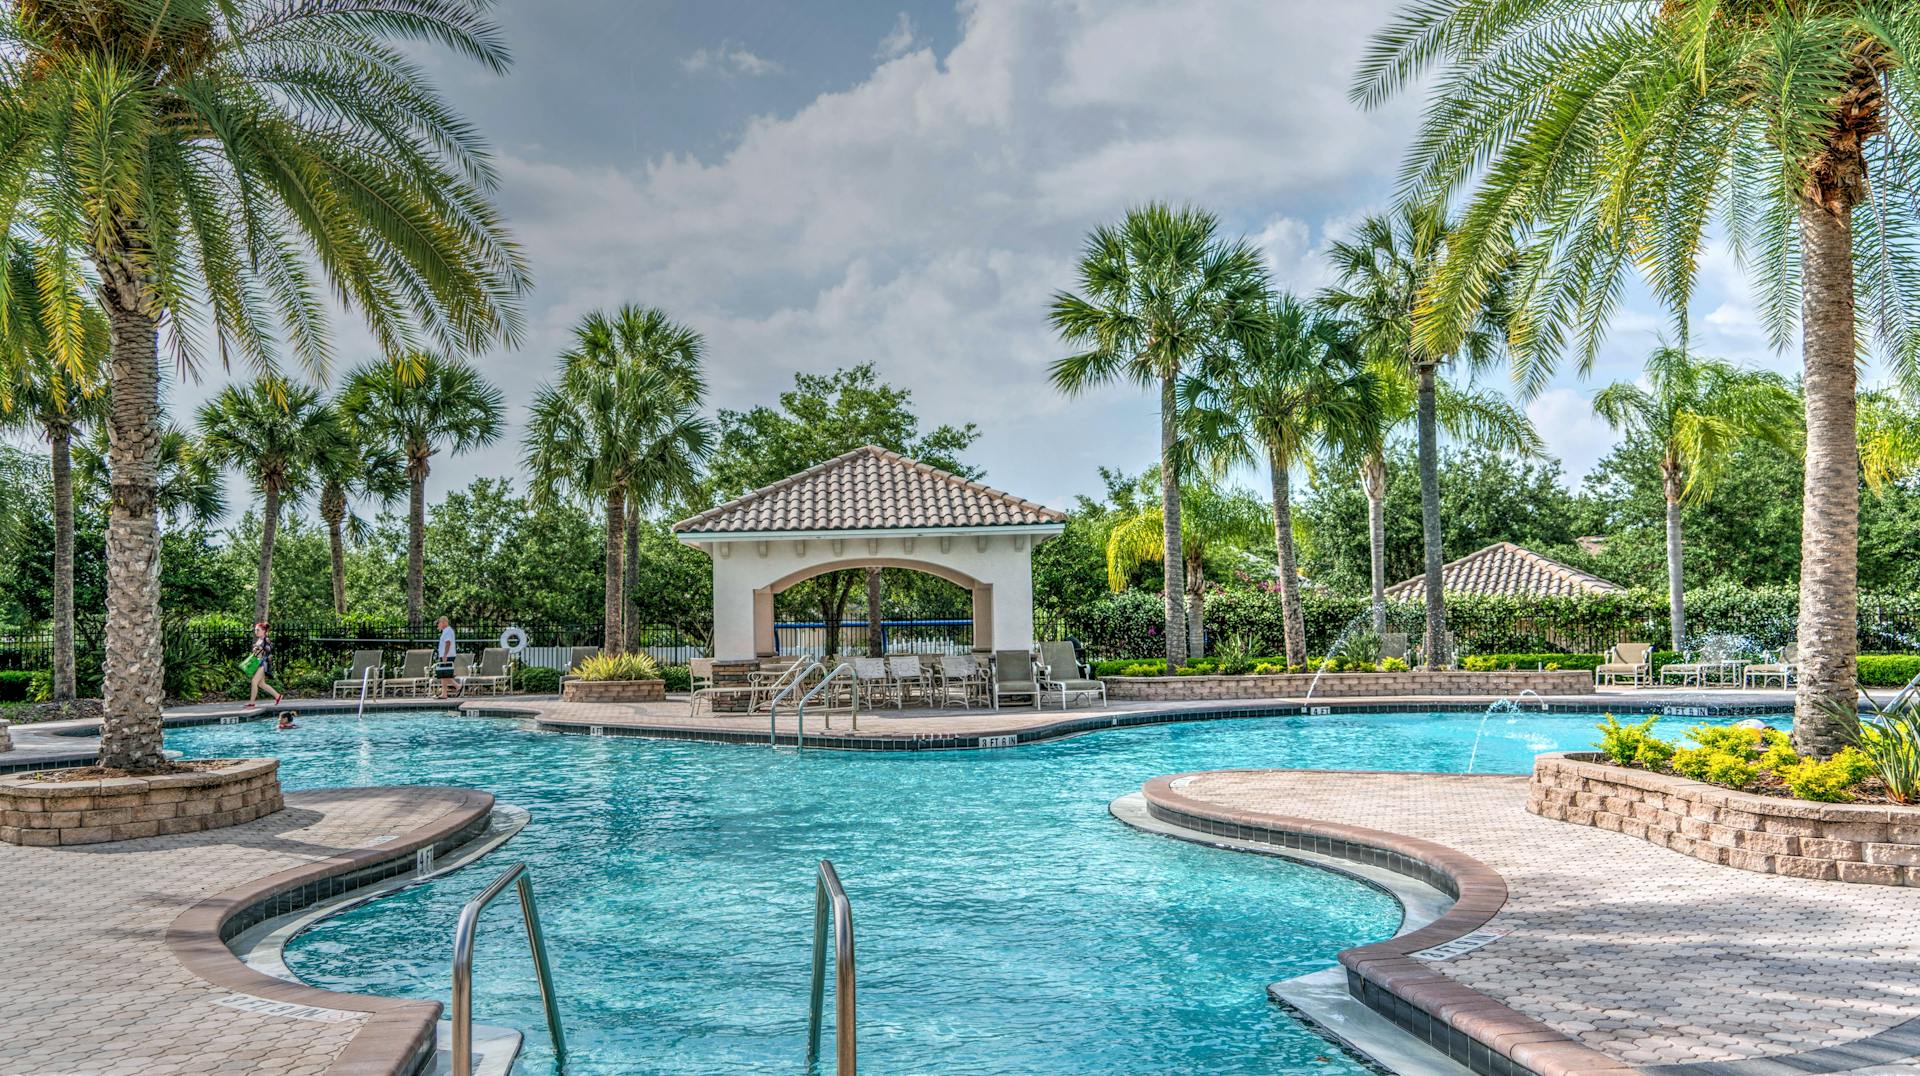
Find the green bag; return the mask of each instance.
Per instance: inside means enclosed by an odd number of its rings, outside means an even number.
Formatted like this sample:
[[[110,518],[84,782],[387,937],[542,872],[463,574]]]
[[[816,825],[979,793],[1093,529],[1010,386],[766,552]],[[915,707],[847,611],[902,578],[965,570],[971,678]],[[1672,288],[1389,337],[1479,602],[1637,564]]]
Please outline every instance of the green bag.
[[[258,655],[250,654],[240,662],[240,666],[243,672],[246,676],[250,677],[260,668],[261,660]]]

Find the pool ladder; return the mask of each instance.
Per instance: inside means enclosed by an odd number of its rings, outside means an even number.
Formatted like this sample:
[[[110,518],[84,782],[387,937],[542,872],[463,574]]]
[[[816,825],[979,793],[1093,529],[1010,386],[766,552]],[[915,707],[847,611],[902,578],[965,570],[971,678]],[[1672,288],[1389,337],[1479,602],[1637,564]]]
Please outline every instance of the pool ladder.
[[[817,870],[812,969],[806,1066],[811,1073],[818,1063],[823,1016],[827,935],[830,910],[834,937],[835,993],[834,1039],[836,1076],[855,1076],[857,1065],[855,1006],[856,995],[853,920],[849,901],[831,861],[822,859]]]
[[[525,862],[513,864],[482,892],[463,907],[456,927],[453,946],[452,991],[451,1076],[471,1076],[473,1065],[472,1026],[472,966],[474,945],[480,913],[510,885],[516,886],[556,1060],[564,1064],[566,1048],[542,930]]]

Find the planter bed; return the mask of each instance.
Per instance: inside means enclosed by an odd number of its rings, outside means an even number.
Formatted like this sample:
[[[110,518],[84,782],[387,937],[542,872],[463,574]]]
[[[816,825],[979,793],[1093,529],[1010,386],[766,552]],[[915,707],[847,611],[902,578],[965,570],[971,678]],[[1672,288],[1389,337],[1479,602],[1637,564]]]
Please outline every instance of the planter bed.
[[[665,680],[591,681],[575,679],[562,684],[562,702],[610,703],[665,701]]]
[[[1874,884],[1920,886],[1920,807],[1877,804],[1822,803],[1742,792],[1684,778],[1610,764],[1595,752],[1539,755],[1530,782],[1528,810],[1542,817],[1621,832],[1711,863],[1786,876]]]
[[[1583,670],[1431,671],[1417,670],[1390,672],[1321,674],[1316,687],[1314,674],[1214,676],[1132,677],[1104,677],[1110,699],[1165,701],[1303,697],[1311,689],[1315,697],[1410,696],[1515,696],[1528,689],[1540,695],[1578,695],[1592,693],[1592,673]]]
[[[277,779],[278,759],[227,759],[229,764],[216,769],[132,777],[66,780],[64,771],[37,771],[0,777],[0,841],[20,845],[50,846],[92,844],[154,836],[198,832],[241,824],[283,809],[283,799]]]

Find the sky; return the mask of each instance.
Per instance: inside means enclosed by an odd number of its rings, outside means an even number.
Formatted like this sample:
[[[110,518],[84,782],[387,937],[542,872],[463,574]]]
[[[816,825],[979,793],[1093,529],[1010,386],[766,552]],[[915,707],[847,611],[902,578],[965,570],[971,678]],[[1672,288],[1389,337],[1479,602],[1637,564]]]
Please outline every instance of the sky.
[[[435,497],[479,475],[519,476],[520,417],[584,312],[630,302],[660,307],[706,336],[711,405],[735,410],[773,401],[794,375],[872,361],[885,380],[910,389],[924,424],[976,422],[982,434],[967,458],[997,487],[1061,508],[1100,488],[1097,467],[1146,468],[1157,452],[1156,398],[1125,384],[1068,399],[1048,387],[1047,365],[1067,351],[1045,323],[1051,294],[1069,286],[1084,235],[1150,198],[1202,205],[1261,247],[1280,286],[1307,293],[1329,282],[1320,253],[1361,217],[1391,204],[1401,151],[1417,119],[1418,97],[1369,113],[1347,102],[1346,89],[1368,35],[1387,20],[1397,0],[994,0],[801,3],[778,0],[502,0],[497,13],[516,60],[504,77],[431,50],[422,57],[449,99],[489,138],[503,179],[497,198],[534,274],[522,343],[473,358],[509,399],[513,428],[497,446],[435,463]],[[1575,485],[1614,440],[1587,402],[1600,384],[1634,377],[1667,322],[1638,291],[1618,316],[1605,353],[1586,380],[1566,371],[1526,406]],[[1720,250],[1707,256],[1693,335],[1698,351],[1791,372],[1794,360],[1771,353],[1739,268]],[[226,382],[219,370],[173,388],[179,416]],[[338,370],[371,357],[364,335],[340,320]]]

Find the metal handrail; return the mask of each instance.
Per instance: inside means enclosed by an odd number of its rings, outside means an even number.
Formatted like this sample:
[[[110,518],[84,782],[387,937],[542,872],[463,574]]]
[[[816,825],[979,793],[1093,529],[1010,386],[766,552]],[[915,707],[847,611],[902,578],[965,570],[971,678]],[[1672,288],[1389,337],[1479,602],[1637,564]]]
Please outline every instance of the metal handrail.
[[[804,663],[797,663],[794,667],[800,671],[776,693],[769,705],[769,747],[777,746],[777,709],[780,701],[804,684],[805,678],[815,670],[823,667],[822,662],[817,658],[808,657]]]
[[[1899,708],[1906,700],[1920,690],[1920,673],[1916,673],[1898,693],[1892,699],[1885,708],[1890,710]]]
[[[849,663],[843,662],[830,671],[811,689],[801,696],[796,706],[796,749],[804,749],[804,716],[806,705],[841,674],[845,673],[852,677],[855,668]],[[858,697],[857,684],[851,718],[853,731],[857,732]],[[827,727],[831,728],[829,716]]]
[[[462,909],[454,934],[452,1001],[452,1076],[471,1076],[473,1064],[472,1037],[472,967],[474,942],[480,913],[511,884],[517,883],[517,889],[556,1059],[565,1061],[566,1047],[537,909],[526,864],[522,862],[511,866]]]
[[[837,1076],[856,1076],[855,965],[853,922],[849,900],[830,861],[822,859],[817,871],[815,916],[807,1059],[809,1071],[817,1064],[823,1015],[826,935],[830,903],[834,928],[835,960],[835,1040]]]
[[[364,717],[364,712],[371,676],[377,671],[375,666],[369,665],[363,671],[357,717]]]

